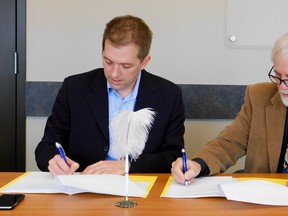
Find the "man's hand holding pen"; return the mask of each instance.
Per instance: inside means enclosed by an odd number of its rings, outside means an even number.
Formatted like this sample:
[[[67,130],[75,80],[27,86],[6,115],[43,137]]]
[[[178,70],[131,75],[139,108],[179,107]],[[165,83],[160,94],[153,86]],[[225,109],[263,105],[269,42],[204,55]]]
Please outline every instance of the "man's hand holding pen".
[[[187,172],[184,172],[183,163],[183,158],[178,158],[177,160],[172,163],[171,173],[175,181],[181,184],[185,184],[186,179],[188,182],[188,184],[191,184],[196,176],[200,173],[201,169],[201,166],[197,162],[189,160],[186,160],[186,162]]]
[[[65,156],[67,163],[65,161],[61,156],[62,155],[58,154],[53,157],[53,158],[49,160],[49,163],[48,168],[52,175],[61,175],[72,174],[79,168],[79,164],[70,159],[69,157]]]
[[[55,145],[59,153],[59,155],[55,155],[50,161],[49,159],[48,169],[54,176],[57,175],[73,174],[79,167],[79,164],[75,162],[66,156],[65,150],[59,142],[56,142]]]

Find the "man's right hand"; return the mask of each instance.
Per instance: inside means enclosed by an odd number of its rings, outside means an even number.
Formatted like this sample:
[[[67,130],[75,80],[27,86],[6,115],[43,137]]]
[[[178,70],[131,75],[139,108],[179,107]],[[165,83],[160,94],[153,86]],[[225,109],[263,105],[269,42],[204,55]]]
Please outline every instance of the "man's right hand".
[[[59,154],[57,154],[51,159],[49,161],[48,169],[53,176],[59,175],[63,175],[72,174],[79,168],[79,164],[70,159],[71,158],[66,157],[67,163],[68,161],[69,167],[66,163],[61,157]]]
[[[181,184],[185,184],[185,180],[187,180],[190,185],[193,181],[195,177],[197,177],[201,170],[201,165],[196,162],[191,160],[187,160],[187,172],[185,173],[183,173],[183,162],[182,158],[178,158],[177,160],[172,163],[171,174],[175,181]]]

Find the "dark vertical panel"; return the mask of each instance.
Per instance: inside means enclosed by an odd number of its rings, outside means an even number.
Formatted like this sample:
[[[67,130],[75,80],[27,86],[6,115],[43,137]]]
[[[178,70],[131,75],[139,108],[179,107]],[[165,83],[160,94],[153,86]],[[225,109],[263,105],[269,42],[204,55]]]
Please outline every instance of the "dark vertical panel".
[[[0,94],[0,171],[14,171],[16,167],[15,148],[16,138],[15,121],[16,123],[15,112],[16,112],[15,107],[15,99],[16,91],[15,93],[16,86],[14,70],[14,60],[15,42],[16,38],[15,31],[16,24],[15,18],[16,16],[15,11],[16,5],[15,0],[0,0],[0,89],[1,87]]]
[[[16,140],[16,171],[25,171],[25,149],[26,151],[25,144],[25,134],[26,132],[25,127],[26,123],[25,112],[25,91],[26,69],[26,0],[17,0],[17,8],[16,12],[17,16],[16,21],[16,33],[17,37],[16,42],[16,48],[18,55],[18,71],[16,81]]]

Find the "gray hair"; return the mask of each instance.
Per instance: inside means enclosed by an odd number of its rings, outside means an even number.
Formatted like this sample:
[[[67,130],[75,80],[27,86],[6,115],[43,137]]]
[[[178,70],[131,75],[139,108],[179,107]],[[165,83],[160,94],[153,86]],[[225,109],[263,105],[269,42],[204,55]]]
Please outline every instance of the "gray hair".
[[[272,50],[272,55],[271,57],[273,62],[275,62],[276,58],[281,57],[287,57],[288,59],[288,32],[287,32],[278,39],[275,43]]]

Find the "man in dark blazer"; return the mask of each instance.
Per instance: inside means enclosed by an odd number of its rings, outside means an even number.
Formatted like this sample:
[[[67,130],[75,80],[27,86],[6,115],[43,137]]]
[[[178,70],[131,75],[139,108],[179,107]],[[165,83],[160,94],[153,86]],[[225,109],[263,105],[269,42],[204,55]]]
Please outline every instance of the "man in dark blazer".
[[[110,103],[111,92],[121,98],[120,102],[128,98],[129,108],[135,111],[145,108],[151,108],[156,112],[156,116],[143,151],[137,160],[130,161],[130,172],[146,173],[161,172],[170,172],[172,162],[181,155],[181,149],[184,144],[183,138],[184,132],[184,107],[180,88],[172,82],[146,72],[145,67],[150,60],[149,52],[152,38],[152,33],[147,25],[141,19],[131,16],[123,16],[112,19],[107,25],[104,33],[102,45],[103,68],[93,70],[89,72],[71,76],[65,79],[55,101],[52,112],[47,121],[43,137],[35,151],[37,166],[43,171],[49,171],[54,175],[72,173],[79,170],[84,174],[97,174],[101,173],[124,174],[124,160],[109,160],[109,148],[111,144],[109,130],[109,119],[113,118],[111,111],[118,103]],[[55,142],[61,143],[66,153],[67,164],[60,156],[55,146]]]

